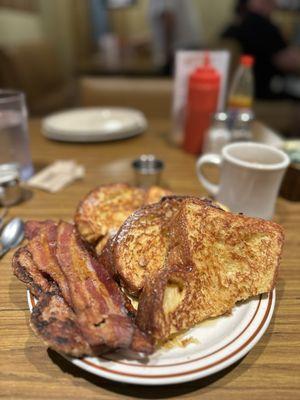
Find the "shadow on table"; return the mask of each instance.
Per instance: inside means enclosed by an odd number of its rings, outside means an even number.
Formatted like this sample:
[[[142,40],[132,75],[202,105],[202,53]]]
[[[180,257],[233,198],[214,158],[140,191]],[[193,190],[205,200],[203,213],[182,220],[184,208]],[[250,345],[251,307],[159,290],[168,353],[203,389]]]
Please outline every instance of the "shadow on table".
[[[22,187],[22,195],[21,199],[19,203],[21,203],[29,201],[33,196],[33,191],[31,190],[27,187]]]
[[[34,170],[34,174],[36,174],[49,165],[49,164],[43,161],[34,161],[33,164]]]

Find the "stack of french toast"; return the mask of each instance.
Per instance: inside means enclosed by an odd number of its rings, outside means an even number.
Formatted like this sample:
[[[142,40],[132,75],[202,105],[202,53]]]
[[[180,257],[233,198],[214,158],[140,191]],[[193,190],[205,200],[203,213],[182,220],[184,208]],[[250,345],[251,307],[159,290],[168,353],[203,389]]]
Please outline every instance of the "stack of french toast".
[[[31,319],[31,325],[47,344],[59,351],[76,356],[101,354],[105,351],[126,348],[145,354],[151,354],[159,343],[198,324],[205,319],[222,315],[229,312],[237,302],[271,291],[275,284],[283,242],[283,229],[276,223],[229,212],[220,205],[209,200],[191,196],[177,196],[166,190],[155,186],[146,190],[119,183],[101,186],[89,193],[79,204],[74,219],[74,225],[63,222],[55,223],[51,221],[27,223],[27,244],[16,252],[13,261],[14,273],[26,284],[37,300]]]

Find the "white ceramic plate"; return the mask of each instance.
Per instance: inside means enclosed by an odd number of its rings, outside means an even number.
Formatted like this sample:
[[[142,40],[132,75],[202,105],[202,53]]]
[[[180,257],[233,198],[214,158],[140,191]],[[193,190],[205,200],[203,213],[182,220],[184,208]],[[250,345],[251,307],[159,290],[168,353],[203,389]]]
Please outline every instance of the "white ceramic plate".
[[[170,349],[161,349],[150,356],[148,360],[138,360],[131,358],[129,353],[123,352],[97,357],[86,357],[82,359],[77,359],[66,357],[70,362],[87,371],[99,376],[116,381],[142,385],[163,385],[179,383],[195,380],[215,373],[231,365],[244,356],[259,340],[269,325],[275,307],[275,290],[269,294],[256,297],[235,307],[231,315],[217,318],[204,322],[186,333],[183,338],[191,338],[195,340],[185,347],[174,347]],[[35,300],[28,291],[28,303],[31,310]]]
[[[74,109],[50,115],[43,120],[42,131],[47,138],[63,141],[78,142],[97,142],[122,139],[134,136],[143,132],[147,127],[147,122],[144,115],[139,111],[127,108],[108,108],[96,107],[94,108],[86,108]]]

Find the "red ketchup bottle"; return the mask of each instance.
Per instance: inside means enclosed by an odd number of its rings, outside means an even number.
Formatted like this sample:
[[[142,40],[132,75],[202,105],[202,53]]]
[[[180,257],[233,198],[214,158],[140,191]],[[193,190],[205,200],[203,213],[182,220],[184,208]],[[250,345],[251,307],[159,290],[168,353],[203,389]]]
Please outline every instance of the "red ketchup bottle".
[[[204,65],[198,68],[191,74],[189,79],[186,112],[185,131],[183,147],[187,152],[194,154],[199,154],[202,149],[204,141],[204,136],[210,125],[211,119],[211,115],[216,112],[220,85],[220,76],[217,70],[211,66],[208,53],[206,53],[204,59]]]

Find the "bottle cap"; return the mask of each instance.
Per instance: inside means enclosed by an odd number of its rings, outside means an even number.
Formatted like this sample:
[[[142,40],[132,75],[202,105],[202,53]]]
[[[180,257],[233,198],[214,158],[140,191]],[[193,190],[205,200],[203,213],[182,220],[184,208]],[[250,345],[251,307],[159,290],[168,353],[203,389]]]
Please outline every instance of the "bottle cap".
[[[219,84],[220,78],[220,76],[217,70],[211,65],[210,60],[209,53],[205,52],[203,65],[197,68],[192,74],[190,80],[191,78],[192,83],[198,83],[198,82],[202,83],[215,84]]]
[[[219,122],[226,122],[228,119],[228,114],[224,112],[218,112],[214,114],[213,115],[213,120]]]
[[[244,111],[239,112],[236,117],[236,121],[239,122],[244,123],[248,123],[252,122],[255,118],[254,114],[251,110],[247,111],[242,110]]]
[[[251,55],[250,55],[245,54],[240,57],[240,64],[241,64],[246,67],[252,67],[254,63],[254,57]]]

